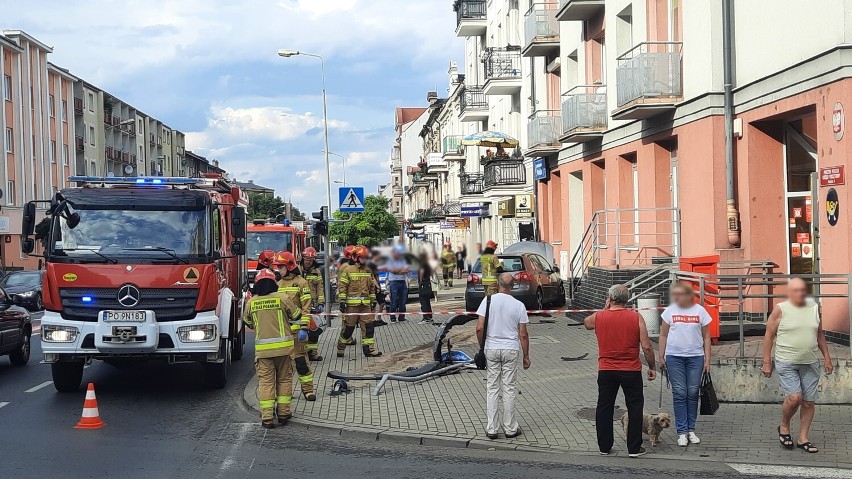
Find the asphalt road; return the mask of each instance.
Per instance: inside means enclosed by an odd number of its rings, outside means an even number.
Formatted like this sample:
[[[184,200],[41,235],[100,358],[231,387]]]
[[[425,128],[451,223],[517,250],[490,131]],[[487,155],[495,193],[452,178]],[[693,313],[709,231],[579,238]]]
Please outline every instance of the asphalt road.
[[[122,371],[97,361],[85,370],[84,381],[95,383],[101,418],[108,424],[100,430],[77,430],[73,428],[80,416],[85,393],[59,394],[52,388],[49,365],[40,364],[41,352],[36,339],[30,365],[14,369],[5,358],[0,358],[0,477],[29,478],[259,478],[306,477],[346,479],[449,477],[472,478],[638,478],[642,477],[709,478],[738,476],[737,472],[726,464],[645,457],[638,459],[577,455],[465,450],[360,442],[298,427],[286,427],[268,431],[261,429],[257,417],[245,409],[240,396],[254,370],[250,355],[233,365],[227,388],[210,392],[202,386],[200,366],[188,365],[146,364]]]

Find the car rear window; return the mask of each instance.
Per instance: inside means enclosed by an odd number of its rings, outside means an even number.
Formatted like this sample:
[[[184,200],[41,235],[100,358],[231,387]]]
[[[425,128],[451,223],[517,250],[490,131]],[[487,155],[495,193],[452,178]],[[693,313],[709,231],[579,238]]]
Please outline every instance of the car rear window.
[[[498,256],[501,262],[504,272],[517,272],[525,270],[522,257],[518,256]],[[474,273],[482,273],[481,263],[478,259],[471,270]]]

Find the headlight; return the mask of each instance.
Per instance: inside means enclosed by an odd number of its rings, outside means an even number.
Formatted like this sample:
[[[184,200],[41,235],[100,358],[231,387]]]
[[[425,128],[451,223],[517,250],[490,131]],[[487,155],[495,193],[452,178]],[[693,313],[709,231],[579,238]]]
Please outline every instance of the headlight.
[[[179,327],[177,331],[180,341],[185,343],[204,342],[212,341],[216,336],[216,325],[212,324],[206,324],[204,325],[195,325]]]
[[[79,331],[76,327],[71,326],[49,325],[43,325],[41,331],[42,341],[56,343],[72,343],[76,341]]]
[[[26,298],[34,296],[36,293],[36,291],[25,291],[27,292],[17,293],[16,293],[18,296]]]

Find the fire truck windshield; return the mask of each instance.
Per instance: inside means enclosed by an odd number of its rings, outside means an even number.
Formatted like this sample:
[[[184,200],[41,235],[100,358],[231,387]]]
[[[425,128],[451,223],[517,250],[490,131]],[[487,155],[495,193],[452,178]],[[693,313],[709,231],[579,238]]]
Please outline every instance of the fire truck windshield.
[[[285,250],[292,251],[292,245],[293,237],[292,232],[278,231],[268,231],[264,232],[248,232],[247,237],[247,251],[246,258],[252,260],[256,260],[261,252],[265,250],[280,251]]]
[[[94,260],[98,258],[114,261],[123,258],[163,259],[168,257],[189,258],[205,257],[210,254],[210,225],[207,209],[183,211],[156,210],[86,209],[77,209],[80,219],[79,225],[71,229],[64,218],[55,216],[50,254],[55,257],[84,258]],[[172,254],[164,254],[164,250]]]

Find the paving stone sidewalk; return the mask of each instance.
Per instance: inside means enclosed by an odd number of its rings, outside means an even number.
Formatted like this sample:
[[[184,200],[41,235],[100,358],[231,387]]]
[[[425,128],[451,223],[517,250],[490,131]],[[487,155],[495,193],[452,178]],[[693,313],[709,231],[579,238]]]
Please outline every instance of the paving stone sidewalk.
[[[519,396],[516,401],[518,419],[524,434],[513,440],[502,438],[490,442],[485,436],[485,377],[482,371],[470,370],[417,383],[388,382],[380,396],[371,396],[375,381],[351,381],[351,394],[334,397],[328,395],[334,382],[325,375],[330,369],[351,373],[375,370],[378,365],[387,366],[390,371],[400,371],[409,366],[420,366],[425,360],[406,364],[404,360],[427,358],[436,332],[436,326],[416,323],[420,319],[410,315],[409,321],[376,328],[377,347],[386,353],[396,352],[392,358],[368,359],[363,357],[358,346],[349,347],[345,358],[335,358],[335,340],[340,328],[330,327],[322,336],[320,352],[327,359],[314,365],[318,399],[310,403],[300,397],[293,399],[294,418],[303,424],[342,430],[341,434],[360,434],[377,439],[462,447],[597,453],[593,414],[596,397],[596,342],[593,334],[560,316],[552,318],[531,317],[532,368],[519,374]],[[852,467],[849,452],[852,448],[852,406],[819,406],[810,439],[822,449],[819,454],[809,455],[801,451],[788,451],[779,447],[776,431],[780,412],[778,405],[748,404],[723,404],[717,416],[699,418],[697,431],[702,440],[701,446],[677,447],[675,430],[667,429],[652,453],[674,457],[737,462]],[[658,407],[662,381],[646,382],[646,412],[672,411],[670,390],[664,390],[662,408]],[[472,356],[475,351],[470,339],[474,326],[473,322],[452,330],[451,337],[460,338],[458,347]],[[435,309],[455,309],[462,288],[442,291]],[[616,454],[627,455],[620,423],[616,423]],[[246,388],[246,401],[256,409],[256,383],[255,379]],[[561,360],[562,356],[578,356],[589,352],[585,360],[569,362]],[[553,324],[542,320],[555,319]]]

